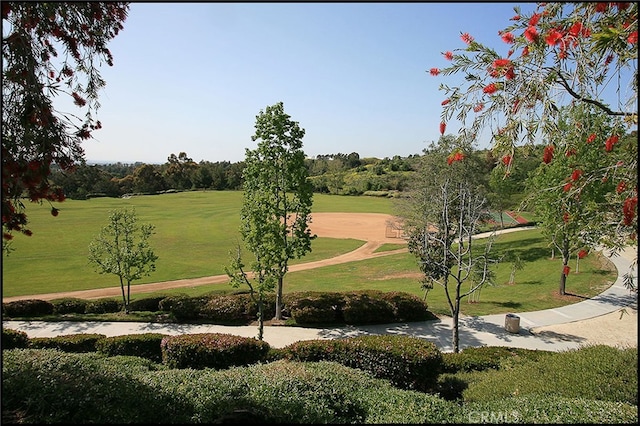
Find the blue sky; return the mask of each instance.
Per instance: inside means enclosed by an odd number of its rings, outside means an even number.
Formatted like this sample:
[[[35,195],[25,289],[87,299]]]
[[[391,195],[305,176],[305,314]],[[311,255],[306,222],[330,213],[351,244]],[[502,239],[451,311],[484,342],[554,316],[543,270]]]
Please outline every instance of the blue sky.
[[[447,66],[441,52],[461,47],[460,32],[468,32],[477,40],[498,47],[503,44],[496,32],[508,25],[516,4],[523,4],[523,11],[534,9],[534,3],[139,3],[133,2],[124,29],[109,45],[114,57],[114,66],[100,68],[107,85],[100,94],[101,107],[97,114],[104,128],[94,133],[96,140],[84,141],[87,161],[165,163],[170,155],[184,152],[195,161],[243,161],[246,148],[254,149],[257,143],[252,141],[256,115],[267,106],[282,101],[286,112],[306,130],[302,148],[309,157],[324,154],[357,152],[362,157],[387,157],[419,154],[433,141],[438,141],[441,104],[444,94],[437,89],[444,79],[429,76],[429,68]],[[456,124],[450,123],[446,133],[457,132]]]

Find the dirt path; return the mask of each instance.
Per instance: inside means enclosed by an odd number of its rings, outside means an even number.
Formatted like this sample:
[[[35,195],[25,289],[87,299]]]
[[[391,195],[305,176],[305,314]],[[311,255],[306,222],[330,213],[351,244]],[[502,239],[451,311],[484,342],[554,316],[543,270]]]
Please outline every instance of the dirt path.
[[[350,252],[332,258],[311,262],[293,265],[288,268],[290,272],[305,270],[394,254],[406,251],[406,248],[397,250],[374,253],[384,243],[405,244],[404,240],[398,237],[398,233],[391,224],[393,220],[392,215],[372,213],[313,213],[310,226],[311,232],[316,234],[320,237],[345,239],[349,238],[366,241],[364,245]],[[136,294],[171,289],[222,283],[228,282],[228,275],[212,276],[144,284],[131,285],[131,294]],[[86,299],[95,299],[122,295],[120,287],[105,288],[88,290],[19,296],[3,298],[3,302],[28,299],[50,300],[66,297],[72,297]]]

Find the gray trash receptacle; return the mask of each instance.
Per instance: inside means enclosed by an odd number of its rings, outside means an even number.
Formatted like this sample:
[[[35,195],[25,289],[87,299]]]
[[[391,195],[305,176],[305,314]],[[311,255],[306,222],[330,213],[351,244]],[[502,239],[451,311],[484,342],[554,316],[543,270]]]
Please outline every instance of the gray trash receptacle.
[[[520,317],[514,314],[507,314],[505,318],[505,330],[512,333],[517,333],[519,332],[520,324]]]

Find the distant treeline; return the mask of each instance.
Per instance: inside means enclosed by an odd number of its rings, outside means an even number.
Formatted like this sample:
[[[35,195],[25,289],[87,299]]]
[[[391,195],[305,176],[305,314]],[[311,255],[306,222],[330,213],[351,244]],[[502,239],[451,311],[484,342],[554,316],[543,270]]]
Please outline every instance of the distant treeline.
[[[195,162],[183,151],[177,155],[171,154],[165,163],[160,165],[142,163],[126,164],[118,162],[111,164],[80,164],[73,174],[54,169],[50,178],[53,184],[62,188],[67,198],[76,199],[84,199],[96,197],[121,197],[128,194],[154,194],[166,192],[192,190],[241,190],[243,185],[242,178],[244,162],[213,162],[205,161]],[[384,194],[394,194],[407,189],[422,156],[417,154],[406,157],[395,156],[391,158],[361,158],[357,152],[347,154],[334,154],[320,155],[305,160],[314,192],[341,195]],[[485,179],[488,185],[490,172],[498,163],[489,150],[474,152],[486,165],[484,176],[478,179]]]

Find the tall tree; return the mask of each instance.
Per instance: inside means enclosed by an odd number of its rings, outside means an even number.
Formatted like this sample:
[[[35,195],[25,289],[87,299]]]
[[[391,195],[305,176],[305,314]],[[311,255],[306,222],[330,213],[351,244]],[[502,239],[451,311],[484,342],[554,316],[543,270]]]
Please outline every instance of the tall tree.
[[[134,210],[125,208],[112,211],[109,216],[109,224],[105,226],[89,245],[89,260],[100,274],[113,274],[118,276],[120,283],[125,312],[129,314],[130,292],[131,282],[149,275],[155,270],[155,262],[158,258],[150,246],[148,241],[154,232],[154,226],[150,224],[139,224]],[[127,288],[125,296],[125,283]]]
[[[589,175],[587,179],[603,180],[614,167],[619,175],[624,174],[627,185],[624,191],[613,190],[599,209],[603,214],[594,216],[594,220],[601,220],[601,243],[615,251],[631,242],[637,246],[637,147],[618,143],[630,129],[637,128],[638,3],[633,2],[547,2],[534,4],[531,12],[523,13],[517,5],[510,24],[498,32],[505,53],[477,41],[469,32],[460,34],[465,47],[442,52],[444,58],[452,63],[444,68],[430,68],[430,75],[458,75],[462,77],[453,85],[441,85],[444,95],[441,130],[455,117],[462,124],[460,132],[472,139],[482,138],[489,131],[497,157],[510,156],[513,165],[517,160],[515,147],[522,143],[530,145],[547,141],[550,147],[544,154],[546,159],[551,149],[562,154],[575,148],[559,136],[558,121],[561,107],[571,104],[590,105],[612,118],[612,124],[609,134],[598,133],[588,148],[593,150],[624,151],[624,164],[618,165],[614,156],[604,159],[599,172]],[[617,226],[610,226],[610,211],[617,213]],[[573,197],[570,192],[563,197]]]
[[[22,198],[26,197],[33,202],[61,202],[66,198],[61,189],[54,186],[48,180],[52,165],[57,164],[62,170],[69,171],[83,158],[82,141],[90,138],[93,131],[102,128],[100,121],[95,120],[94,115],[99,106],[98,93],[105,84],[97,68],[104,63],[113,65],[112,55],[106,44],[119,33],[127,16],[129,4],[121,2],[2,2],[3,37],[2,44],[3,65],[2,82],[2,205],[3,251],[8,252],[8,243],[13,237],[12,232],[17,231],[31,236]],[[53,106],[54,100],[59,94],[73,99],[74,104],[85,111],[84,118],[56,111]],[[55,217],[59,210],[51,205],[51,212]]]
[[[313,194],[304,160],[305,155],[302,149],[302,141],[305,131],[285,113],[283,103],[279,103],[269,106],[256,117],[255,133],[252,137],[252,141],[259,141],[256,150],[246,149],[245,166],[243,173],[243,203],[241,213],[241,235],[248,249],[254,254],[255,260],[252,264],[252,270],[260,276],[270,277],[275,275],[277,283],[275,319],[282,319],[282,298],[284,277],[288,270],[289,259],[299,258],[311,251],[311,243],[313,239],[309,226]],[[272,281],[266,280],[264,285],[270,285]]]
[[[410,252],[415,256],[423,276],[422,285],[427,292],[437,284],[444,289],[453,322],[452,341],[454,353],[459,351],[459,317],[461,300],[480,290],[484,286],[493,282],[493,273],[490,266],[498,261],[491,258],[492,238],[481,244],[477,250],[473,238],[485,216],[486,204],[482,186],[477,185],[477,173],[482,159],[471,155],[471,147],[449,136],[441,137],[439,145],[426,152],[418,169],[416,178],[409,191],[409,196],[399,200],[397,206]],[[469,289],[463,292],[463,283],[470,283]]]
[[[569,261],[571,256],[586,247],[594,248],[598,245],[607,242],[607,236],[616,233],[606,229],[613,228],[622,231],[616,212],[601,207],[611,205],[616,201],[610,199],[612,194],[624,191],[629,183],[625,173],[621,171],[626,160],[623,150],[592,149],[591,144],[596,143],[597,135],[611,134],[611,117],[591,105],[573,104],[560,109],[557,124],[556,137],[563,140],[568,148],[565,152],[556,153],[551,144],[544,147],[547,152],[545,160],[531,176],[528,182],[528,196],[524,203],[536,214],[543,231],[562,255],[562,267],[559,284],[559,294],[565,294],[566,280],[570,272]],[[636,143],[625,139],[618,144]],[[607,166],[612,160],[616,160],[613,167]],[[596,180],[593,176],[605,176]],[[603,175],[603,168],[609,169]]]

